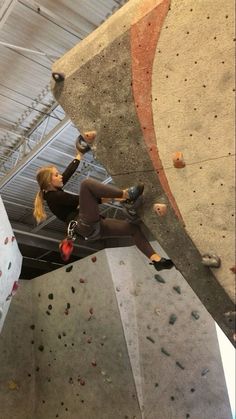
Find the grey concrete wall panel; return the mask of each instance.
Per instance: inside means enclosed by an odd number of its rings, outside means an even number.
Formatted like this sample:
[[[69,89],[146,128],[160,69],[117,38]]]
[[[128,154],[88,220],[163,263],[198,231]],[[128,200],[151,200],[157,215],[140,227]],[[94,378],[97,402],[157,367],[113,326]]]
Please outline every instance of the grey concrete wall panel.
[[[232,419],[214,322],[181,274],[177,270],[161,273],[157,278],[143,255],[134,247],[104,250],[97,253],[95,262],[89,257],[28,282],[20,280],[21,286],[11,305],[0,339],[0,395],[0,419],[50,419],[54,418],[69,419],[109,419],[113,418],[144,419],[212,419]],[[165,257],[164,251],[155,241],[153,246]]]

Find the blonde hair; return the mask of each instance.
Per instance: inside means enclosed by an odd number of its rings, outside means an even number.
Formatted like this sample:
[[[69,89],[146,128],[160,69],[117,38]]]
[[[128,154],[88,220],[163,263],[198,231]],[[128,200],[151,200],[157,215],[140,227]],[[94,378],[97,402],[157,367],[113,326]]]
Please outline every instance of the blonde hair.
[[[38,223],[45,220],[47,217],[45,210],[44,203],[44,199],[43,194],[50,184],[52,176],[52,171],[54,167],[55,166],[45,166],[41,168],[40,168],[37,173],[36,178],[39,185],[40,189],[36,195],[34,202],[34,209],[33,213],[34,217]]]

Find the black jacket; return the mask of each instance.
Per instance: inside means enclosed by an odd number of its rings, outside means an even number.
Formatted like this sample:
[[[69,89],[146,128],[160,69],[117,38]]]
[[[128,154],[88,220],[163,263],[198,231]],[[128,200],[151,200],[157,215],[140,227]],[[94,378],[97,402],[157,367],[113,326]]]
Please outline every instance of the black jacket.
[[[78,205],[79,207],[79,195],[74,194],[66,192],[64,192],[62,188],[58,188],[58,190],[54,191],[44,191],[44,197],[51,211],[56,217],[65,222],[68,222],[76,216],[79,212]],[[63,179],[63,185],[65,185],[79,166],[80,160],[74,159],[68,166],[65,170],[62,175]]]

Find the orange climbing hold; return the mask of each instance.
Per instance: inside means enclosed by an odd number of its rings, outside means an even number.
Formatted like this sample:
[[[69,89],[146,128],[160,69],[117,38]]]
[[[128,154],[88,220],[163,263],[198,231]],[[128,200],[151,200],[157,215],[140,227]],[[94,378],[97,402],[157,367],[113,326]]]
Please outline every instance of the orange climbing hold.
[[[88,132],[84,132],[83,135],[84,139],[89,143],[93,142],[95,140],[96,136],[96,131],[86,131]]]
[[[173,163],[175,168],[181,168],[185,167],[184,156],[183,158],[183,153],[179,151],[178,151],[174,153],[172,157],[173,159]]]
[[[165,204],[157,203],[153,205],[153,208],[156,213],[160,216],[164,216],[167,212],[167,206]]]

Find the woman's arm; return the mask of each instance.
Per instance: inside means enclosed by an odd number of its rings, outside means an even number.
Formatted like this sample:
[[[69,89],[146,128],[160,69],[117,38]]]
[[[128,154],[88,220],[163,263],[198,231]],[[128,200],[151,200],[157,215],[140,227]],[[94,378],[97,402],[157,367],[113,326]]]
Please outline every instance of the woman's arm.
[[[79,153],[78,153],[75,158],[68,166],[62,174],[63,181],[63,185],[65,185],[74,173],[78,167],[80,162],[82,158],[82,155]]]

